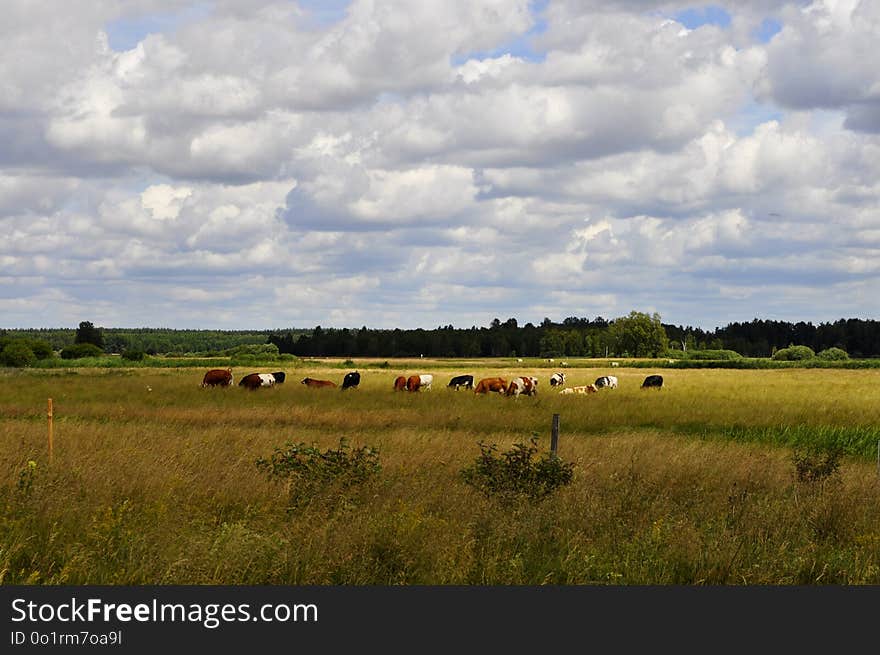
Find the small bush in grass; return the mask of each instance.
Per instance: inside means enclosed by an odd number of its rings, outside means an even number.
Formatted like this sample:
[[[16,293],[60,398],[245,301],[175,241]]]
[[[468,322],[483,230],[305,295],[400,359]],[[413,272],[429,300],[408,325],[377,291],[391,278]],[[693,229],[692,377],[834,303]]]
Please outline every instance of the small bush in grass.
[[[798,481],[810,483],[824,481],[839,471],[844,449],[838,446],[800,446],[795,448],[792,457]]]
[[[829,361],[842,361],[850,359],[848,353],[843,349],[835,347],[832,347],[821,351],[815,356],[818,359]]]
[[[552,493],[558,488],[569,484],[573,477],[573,464],[564,462],[548,453],[537,461],[533,459],[538,450],[536,437],[532,437],[529,444],[516,443],[511,450],[497,455],[497,445],[478,442],[481,453],[474,463],[460,472],[465,482],[489,497],[495,497],[505,502],[510,502],[518,498],[527,498],[533,501],[540,501]]]
[[[257,468],[263,471],[273,480],[286,481],[289,486],[290,500],[294,509],[310,502],[319,493],[329,488],[338,488],[345,489],[364,482],[381,470],[378,450],[367,445],[352,449],[345,438],[341,438],[337,449],[319,450],[316,446],[289,442],[282,448],[277,448],[269,459],[260,457],[256,461]]]
[[[145,353],[141,350],[127,349],[121,355],[122,358],[129,361],[142,361],[145,357]]]
[[[780,349],[773,354],[772,359],[778,361],[801,361],[811,359],[815,357],[815,353],[809,346],[796,345],[792,345],[787,348]]]

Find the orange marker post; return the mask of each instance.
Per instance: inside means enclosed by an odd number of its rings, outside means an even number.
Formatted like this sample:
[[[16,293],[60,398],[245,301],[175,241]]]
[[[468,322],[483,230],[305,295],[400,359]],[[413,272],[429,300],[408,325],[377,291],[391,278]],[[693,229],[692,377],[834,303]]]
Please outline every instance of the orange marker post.
[[[49,463],[51,464],[53,460],[53,449],[54,445],[53,432],[53,402],[50,397],[48,400],[48,411],[47,415],[48,419],[48,455]]]

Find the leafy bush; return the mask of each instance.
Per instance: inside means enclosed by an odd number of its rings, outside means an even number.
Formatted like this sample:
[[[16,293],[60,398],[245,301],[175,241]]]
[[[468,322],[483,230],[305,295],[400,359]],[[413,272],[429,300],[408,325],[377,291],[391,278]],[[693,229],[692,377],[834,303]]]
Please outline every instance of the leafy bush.
[[[38,360],[48,359],[52,357],[54,353],[51,344],[46,341],[38,339],[28,339],[28,345]]]
[[[772,359],[778,361],[801,361],[811,359],[815,357],[815,352],[808,346],[792,345],[787,348],[780,349],[773,354]]]
[[[133,361],[142,361],[145,357],[145,353],[141,350],[131,349],[127,349],[122,353],[121,357],[126,360]]]
[[[829,446],[812,446],[803,447],[796,447],[793,453],[792,458],[796,471],[796,476],[799,482],[821,482],[838,472],[843,454],[843,448],[835,445]]]
[[[78,343],[64,348],[61,352],[61,359],[79,359],[87,357],[100,357],[103,353],[102,349],[95,345],[90,343]]]
[[[277,358],[279,355],[279,347],[274,344],[269,343],[265,344],[244,344],[223,351],[229,355],[234,357],[251,356],[262,359],[269,358]]]
[[[28,345],[23,341],[15,341],[7,344],[0,352],[0,364],[12,367],[25,367],[33,365],[38,359]]]
[[[489,497],[495,497],[504,502],[510,502],[518,498],[527,498],[533,501],[540,501],[560,487],[569,484],[573,477],[573,463],[565,463],[550,453],[545,454],[539,461],[532,461],[538,450],[536,437],[531,437],[530,444],[520,443],[515,444],[512,449],[497,456],[497,445],[478,442],[481,453],[474,463],[461,471],[461,476],[466,483]]]
[[[706,350],[695,350],[687,351],[686,356],[687,359],[700,360],[724,360],[728,361],[733,360],[742,359],[742,355],[735,351],[727,349],[708,349]]]
[[[816,358],[829,361],[841,361],[849,359],[849,355],[844,349],[833,347],[820,351],[816,356]]]
[[[282,448],[276,448],[270,459],[258,458],[255,463],[257,467],[268,475],[270,479],[287,482],[292,510],[307,504],[320,493],[328,489],[345,489],[363,482],[381,470],[378,450],[365,445],[351,450],[346,439],[341,438],[337,449],[329,449],[322,452],[314,445],[309,446],[301,442],[296,444],[289,442]]]

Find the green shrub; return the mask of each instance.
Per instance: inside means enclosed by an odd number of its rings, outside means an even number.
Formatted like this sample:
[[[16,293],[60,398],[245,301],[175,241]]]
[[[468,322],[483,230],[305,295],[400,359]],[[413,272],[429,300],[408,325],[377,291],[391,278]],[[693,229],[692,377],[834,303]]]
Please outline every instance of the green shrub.
[[[38,360],[41,360],[51,358],[54,354],[53,348],[47,341],[36,339],[32,339],[28,341],[28,345]]]
[[[145,359],[145,354],[142,350],[132,349],[127,349],[122,353],[121,357],[126,360],[133,361],[141,361]]]
[[[249,356],[255,359],[277,358],[279,355],[279,350],[276,344],[244,344],[223,351],[230,356],[240,358],[243,356]]]
[[[849,355],[844,349],[833,347],[820,351],[816,356],[816,358],[829,361],[841,361],[849,359]]]
[[[266,473],[270,479],[288,482],[290,509],[294,509],[308,504],[322,492],[332,489],[340,491],[363,482],[380,471],[379,454],[378,449],[368,446],[362,446],[352,450],[346,439],[342,438],[337,449],[329,449],[322,452],[316,446],[289,442],[282,448],[276,448],[270,459],[258,458],[255,463],[258,469]]]
[[[727,349],[704,349],[700,350],[692,349],[687,351],[675,350],[670,350],[663,354],[664,358],[679,360],[704,360],[727,361],[737,360],[744,358],[741,354],[735,351]]]
[[[38,359],[25,341],[14,341],[7,344],[0,352],[0,361],[4,366],[17,367],[25,367],[33,365]]]
[[[100,357],[104,352],[96,345],[89,343],[79,343],[64,348],[61,352],[61,359],[79,359],[89,357]]]
[[[773,354],[772,359],[778,361],[801,361],[811,359],[815,357],[815,352],[808,346],[792,345],[787,348],[780,349]]]
[[[520,443],[515,444],[512,449],[497,456],[497,445],[478,442],[481,453],[474,463],[461,471],[461,476],[466,483],[489,497],[495,497],[506,503],[523,497],[536,502],[544,499],[558,488],[569,484],[573,477],[573,464],[563,462],[558,458],[547,452],[539,461],[532,461],[538,450],[536,437],[531,437],[530,444]]]

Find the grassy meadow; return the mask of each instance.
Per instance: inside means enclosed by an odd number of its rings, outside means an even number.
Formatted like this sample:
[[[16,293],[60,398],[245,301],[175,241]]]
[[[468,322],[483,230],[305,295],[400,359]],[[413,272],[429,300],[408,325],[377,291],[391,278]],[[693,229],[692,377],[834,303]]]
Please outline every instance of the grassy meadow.
[[[149,368],[0,370],[0,584],[464,584],[468,585],[523,584],[880,584],[880,486],[876,458],[880,429],[880,370],[790,369],[769,370],[601,368],[566,368],[567,386],[587,384],[600,375],[617,374],[621,387],[595,394],[561,396],[547,385],[551,368],[506,360],[491,362],[391,362],[389,368],[360,367],[362,382],[358,390],[310,389],[298,383],[305,375],[340,382],[348,369],[329,361],[233,368],[236,382],[247,372],[286,370],[285,384],[256,391],[199,388],[205,368]],[[480,453],[478,442],[496,443],[501,451],[536,436],[547,450],[552,414],[561,415],[560,458],[574,464],[573,481],[542,502],[501,503],[464,484],[460,474]],[[290,442],[336,448],[341,441],[379,449],[381,472],[359,485],[316,492],[306,504],[291,507],[289,486],[268,477],[254,462]],[[459,374],[539,376],[539,396],[514,399],[445,389],[448,379]],[[796,477],[793,452],[808,445],[838,448],[845,454],[837,471],[818,482],[803,482]],[[396,375],[432,372],[435,388],[418,394],[392,392]],[[48,462],[46,404],[51,396],[54,407],[54,458]],[[657,372],[666,380],[662,391],[638,389],[645,375]]]

